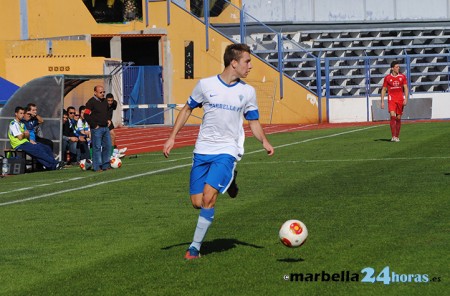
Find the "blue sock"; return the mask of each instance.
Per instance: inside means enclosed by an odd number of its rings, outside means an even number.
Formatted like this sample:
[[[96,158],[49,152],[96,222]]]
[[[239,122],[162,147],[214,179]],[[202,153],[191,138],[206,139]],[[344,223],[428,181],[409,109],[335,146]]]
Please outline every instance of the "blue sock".
[[[202,206],[199,216],[195,232],[194,233],[193,241],[190,246],[190,247],[194,247],[198,250],[200,250],[201,245],[210,225],[211,225],[214,218],[214,212],[215,212],[214,208],[208,208],[210,209],[204,208]]]

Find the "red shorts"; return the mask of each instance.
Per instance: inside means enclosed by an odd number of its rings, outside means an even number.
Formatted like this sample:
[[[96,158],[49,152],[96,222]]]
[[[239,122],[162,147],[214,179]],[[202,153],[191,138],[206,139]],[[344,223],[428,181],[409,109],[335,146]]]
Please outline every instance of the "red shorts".
[[[404,100],[405,99],[397,100],[388,99],[388,111],[391,112],[393,111],[394,112],[398,115],[402,115],[403,114],[404,104],[403,106]]]

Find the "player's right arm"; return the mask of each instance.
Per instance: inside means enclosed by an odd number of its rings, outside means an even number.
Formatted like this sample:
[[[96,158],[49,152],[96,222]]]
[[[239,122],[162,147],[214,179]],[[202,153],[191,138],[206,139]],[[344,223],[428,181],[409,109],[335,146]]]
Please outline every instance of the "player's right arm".
[[[173,147],[175,142],[175,138],[179,131],[180,131],[187,121],[192,112],[192,109],[187,103],[183,108],[178,115],[173,128],[167,140],[164,145],[163,152],[164,156],[168,159],[170,152]]]
[[[381,109],[384,109],[384,98],[386,93],[387,87],[382,87],[381,94]]]
[[[385,76],[383,82],[381,93],[381,109],[384,109],[384,98],[386,94],[388,88],[387,77],[388,76]]]

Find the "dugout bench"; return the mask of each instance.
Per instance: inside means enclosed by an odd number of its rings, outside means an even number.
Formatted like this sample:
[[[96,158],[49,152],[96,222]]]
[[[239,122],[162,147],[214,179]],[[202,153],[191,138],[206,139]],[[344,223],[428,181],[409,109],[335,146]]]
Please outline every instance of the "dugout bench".
[[[20,149],[14,149],[10,148],[8,149],[4,149],[4,157],[8,159],[8,165],[9,167],[8,174],[11,175],[23,174],[27,172],[34,172],[40,170],[40,165],[35,158],[28,154],[24,151]]]

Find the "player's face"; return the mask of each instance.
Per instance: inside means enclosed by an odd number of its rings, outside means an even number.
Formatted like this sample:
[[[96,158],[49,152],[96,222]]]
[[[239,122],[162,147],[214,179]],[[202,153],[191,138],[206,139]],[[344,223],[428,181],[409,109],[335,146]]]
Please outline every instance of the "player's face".
[[[393,68],[392,66],[392,70],[393,74],[397,75],[399,73],[400,67],[398,64],[396,66],[395,64]]]
[[[235,70],[240,78],[246,78],[253,67],[251,63],[251,57],[249,53],[247,52],[243,52],[240,57],[239,61],[235,62]]]
[[[19,111],[15,113],[15,115],[18,120],[22,120],[24,116],[24,110],[19,110]]]

